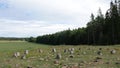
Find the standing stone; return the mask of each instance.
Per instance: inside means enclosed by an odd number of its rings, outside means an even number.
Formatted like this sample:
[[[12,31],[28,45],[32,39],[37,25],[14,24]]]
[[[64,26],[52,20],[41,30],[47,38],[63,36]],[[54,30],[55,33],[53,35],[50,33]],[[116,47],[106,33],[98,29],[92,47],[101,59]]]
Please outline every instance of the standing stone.
[[[70,51],[70,54],[73,54],[74,52],[75,51]]]
[[[102,52],[98,51],[97,53],[98,55],[102,55]]]
[[[64,49],[64,53],[68,52],[67,51],[67,49]]]
[[[70,53],[71,49],[71,48],[69,48],[68,50]]]
[[[20,58],[22,59],[26,59],[26,56],[24,55]]]
[[[71,47],[71,51],[74,51],[76,49],[72,48]]]
[[[39,53],[43,53],[43,50],[41,49],[39,49]]]
[[[25,50],[25,51],[26,56],[29,52],[28,50]]]
[[[73,48],[69,48],[68,51],[71,53],[69,54],[73,54],[75,49]]]
[[[56,59],[61,59],[62,57],[60,53],[56,55]]]
[[[19,57],[20,56],[20,52],[16,52],[16,54],[15,52],[13,56],[15,57]]]
[[[99,48],[99,50],[102,50],[102,48]]]
[[[71,58],[74,58],[74,56],[72,55],[68,56]]]
[[[111,53],[111,54],[115,54],[116,52],[116,50],[112,50]]]
[[[20,56],[20,52],[16,52],[17,56],[19,57]]]
[[[52,52],[54,52],[55,54],[56,51],[55,47],[54,49],[53,47]]]
[[[81,50],[81,48],[78,49]]]
[[[18,57],[16,53],[15,52],[13,56],[17,58]]]

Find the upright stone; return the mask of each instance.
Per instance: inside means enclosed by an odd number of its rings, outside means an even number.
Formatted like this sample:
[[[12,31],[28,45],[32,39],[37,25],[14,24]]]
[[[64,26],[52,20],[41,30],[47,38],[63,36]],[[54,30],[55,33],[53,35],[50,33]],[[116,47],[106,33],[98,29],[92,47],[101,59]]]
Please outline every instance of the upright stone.
[[[67,49],[64,49],[64,53],[68,52],[67,51]]]
[[[70,51],[70,54],[73,54],[74,52],[75,51]]]
[[[62,57],[60,53],[56,55],[56,59],[61,59]]]
[[[102,50],[102,48],[99,48],[99,50]]]
[[[43,53],[43,50],[41,49],[39,49],[39,53]]]
[[[52,52],[54,52],[55,54],[56,51],[55,47],[54,49],[53,47]]]
[[[19,57],[20,56],[20,52],[16,52],[16,54],[15,52],[13,56],[15,57]]]
[[[20,56],[20,52],[16,52],[17,56],[19,57]]]
[[[110,52],[111,54],[115,54],[116,52],[116,50],[111,50]]]
[[[76,49],[72,48],[71,47],[71,51],[74,51]]]
[[[28,50],[25,50],[25,51],[26,56],[29,52]]]
[[[16,53],[15,52],[13,56],[17,58],[18,57]]]
[[[22,59],[26,59],[26,55],[24,55],[20,58]]]
[[[101,51],[98,51],[97,54],[99,55],[103,55]]]

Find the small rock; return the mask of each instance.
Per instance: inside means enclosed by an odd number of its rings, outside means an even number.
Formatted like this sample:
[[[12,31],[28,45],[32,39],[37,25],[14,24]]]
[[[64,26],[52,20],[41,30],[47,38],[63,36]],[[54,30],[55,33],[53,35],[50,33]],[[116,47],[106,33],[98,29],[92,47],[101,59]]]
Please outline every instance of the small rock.
[[[97,54],[99,55],[103,55],[101,51],[98,51]]]
[[[15,52],[13,56],[17,58],[18,57],[20,56],[20,52],[16,52],[16,54]]]
[[[27,55],[29,52],[28,50],[24,50],[26,51],[23,53]]]
[[[87,52],[83,52],[84,56],[86,53]]]
[[[26,56],[24,55],[20,58],[22,59],[26,59]]]
[[[69,68],[66,66],[62,66],[62,68]]]
[[[39,49],[39,53],[43,53],[43,50],[41,49]]]
[[[19,66],[19,64],[15,64],[15,67],[18,68]]]
[[[71,48],[69,48],[68,51],[71,51]]]
[[[16,52],[17,56],[20,56],[20,52]]]
[[[67,61],[68,61],[68,58],[64,59]]]
[[[72,55],[68,56],[71,58],[74,58],[74,56]]]
[[[55,54],[56,51],[55,47],[54,49],[53,47],[52,52],[54,52]]]
[[[102,48],[99,48],[99,50],[102,50]]]
[[[70,51],[70,54],[73,54],[74,52],[75,51]]]
[[[77,66],[69,66],[66,68],[80,68]]]
[[[78,49],[81,50],[81,48]]]
[[[86,63],[86,61],[81,61],[81,63]]]
[[[71,51],[74,51],[76,49],[72,48],[71,47]]]
[[[93,62],[99,62],[99,60],[97,59]]]
[[[40,58],[40,61],[43,61],[44,59],[45,58]]]
[[[96,57],[96,59],[103,59],[100,57]]]
[[[116,62],[115,64],[120,64],[120,62]]]
[[[18,57],[16,53],[15,52],[13,56],[17,58]]]
[[[91,50],[89,47],[87,50]]]
[[[67,51],[67,49],[65,49],[64,52],[65,54]]]
[[[99,57],[96,57],[95,61],[93,62],[98,62],[103,58]]]
[[[62,57],[60,53],[58,55],[57,53],[56,59],[61,59]]]
[[[117,58],[117,60],[120,60],[120,58]]]
[[[30,66],[26,67],[29,68],[33,68]]]
[[[59,62],[60,61],[56,60],[55,59],[54,64],[59,64]]]
[[[116,50],[112,50],[111,52],[110,50],[111,54],[115,54],[116,52]]]
[[[110,64],[110,62],[106,62],[105,64]]]

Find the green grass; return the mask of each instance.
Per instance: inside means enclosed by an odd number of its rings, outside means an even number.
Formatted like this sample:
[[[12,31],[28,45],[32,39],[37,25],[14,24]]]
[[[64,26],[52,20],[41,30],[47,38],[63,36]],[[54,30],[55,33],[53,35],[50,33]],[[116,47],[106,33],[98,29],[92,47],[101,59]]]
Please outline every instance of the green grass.
[[[79,68],[120,68],[120,64],[117,64],[115,63],[118,62],[120,63],[120,45],[110,46],[89,46],[85,45],[75,46],[70,45],[68,46],[63,45],[59,46],[50,46],[41,44],[37,44],[33,43],[16,41],[12,42],[8,41],[4,41],[0,42],[0,68],[27,68],[27,66],[32,66],[34,68],[61,68],[65,65],[69,66],[75,66],[75,65]],[[23,55],[25,50],[29,50],[29,54],[28,54],[26,59],[21,59],[21,57],[16,57],[18,58],[13,57],[13,54],[16,52],[20,52],[21,55]],[[65,53],[64,54],[64,49],[68,49],[71,48],[75,48],[74,55],[73,53],[74,58],[70,58],[69,56],[70,56],[69,52]],[[59,53],[61,53],[62,57],[62,59],[58,60],[60,62],[57,64],[54,63],[55,59],[56,61],[55,57],[58,52]],[[102,48],[101,53],[102,51],[103,55],[97,55],[97,51],[99,51],[99,48]],[[101,59],[97,62],[94,62],[97,56],[103,58]],[[111,49],[112,50],[115,49],[116,51],[116,53],[114,54],[110,54]],[[56,48],[57,52],[57,53],[53,53],[52,50],[52,48]],[[41,49],[43,50],[43,53],[39,53],[38,50]],[[82,53],[85,52],[86,52],[86,54]],[[78,49],[81,48],[81,50]],[[44,60],[41,60],[42,59]],[[107,64],[108,63],[110,64]]]

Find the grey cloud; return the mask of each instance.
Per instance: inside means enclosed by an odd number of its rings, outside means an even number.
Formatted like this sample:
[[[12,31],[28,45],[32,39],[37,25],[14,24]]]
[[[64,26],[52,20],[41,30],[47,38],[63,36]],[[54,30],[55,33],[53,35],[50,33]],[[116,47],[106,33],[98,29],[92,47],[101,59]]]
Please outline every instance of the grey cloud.
[[[93,1],[87,0],[52,0],[1,0],[6,2],[2,3],[4,2],[0,2],[0,3],[4,5],[2,5],[2,9],[0,9],[0,29],[2,29],[0,36],[34,36],[41,35],[45,34],[52,33],[63,30],[70,28],[72,29],[85,26],[88,21],[89,21],[89,17],[91,13],[97,13],[98,8],[101,7],[104,13],[106,13],[105,12],[109,5],[109,1],[105,0],[91,0]],[[3,7],[5,6],[9,7],[7,8]],[[51,30],[53,31],[48,31]],[[4,8],[6,9],[3,9]],[[8,35],[9,34],[11,35]]]

